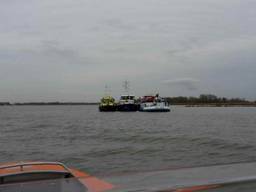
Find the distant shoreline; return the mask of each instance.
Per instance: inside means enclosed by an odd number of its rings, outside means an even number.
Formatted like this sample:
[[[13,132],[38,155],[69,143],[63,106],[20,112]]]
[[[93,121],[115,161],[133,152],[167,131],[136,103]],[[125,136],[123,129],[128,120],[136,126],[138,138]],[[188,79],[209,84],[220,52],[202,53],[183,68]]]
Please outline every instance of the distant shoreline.
[[[31,106],[38,105],[36,106],[40,106],[57,105],[97,105],[100,103],[89,102],[91,103],[87,102],[34,102],[16,103],[0,102],[0,106],[29,106],[27,105]]]
[[[231,104],[230,103],[226,104],[225,103],[221,104],[219,103],[217,104],[186,104],[183,106],[188,107],[256,107],[256,104],[254,103],[249,104],[247,103],[243,104],[239,103],[235,103]]]
[[[0,102],[0,106],[47,106],[72,105],[99,105],[99,103],[95,102],[32,102],[18,103]],[[256,103],[251,103],[245,102],[247,103],[195,103],[197,104],[189,103],[170,103],[171,106],[175,106],[194,107],[256,107]]]
[[[163,97],[167,103],[168,103],[172,106],[176,106],[195,107],[256,107],[256,101],[250,101],[243,98],[231,98],[219,97],[215,95],[211,94],[202,94],[198,97],[185,96],[171,97]],[[36,106],[67,105],[99,105],[100,102],[67,102],[57,101],[47,102],[40,101],[42,102],[0,102],[0,106]],[[141,98],[138,98],[138,103],[140,99]]]

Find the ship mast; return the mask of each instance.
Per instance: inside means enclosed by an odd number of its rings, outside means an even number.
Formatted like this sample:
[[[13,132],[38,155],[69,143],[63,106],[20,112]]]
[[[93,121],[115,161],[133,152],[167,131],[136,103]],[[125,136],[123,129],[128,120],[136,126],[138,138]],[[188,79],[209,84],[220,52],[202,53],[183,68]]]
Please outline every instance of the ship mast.
[[[105,85],[105,96],[107,96],[111,95],[111,90],[109,86],[107,85]]]
[[[125,90],[125,92],[128,96],[129,94],[130,89],[130,85],[129,81],[125,80],[123,83],[123,87]]]

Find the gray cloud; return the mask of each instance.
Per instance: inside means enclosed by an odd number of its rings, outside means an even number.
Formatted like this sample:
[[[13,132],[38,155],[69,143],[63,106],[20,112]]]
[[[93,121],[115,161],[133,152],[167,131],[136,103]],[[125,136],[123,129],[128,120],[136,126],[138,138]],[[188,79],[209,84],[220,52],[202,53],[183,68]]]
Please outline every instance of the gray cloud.
[[[36,50],[38,55],[39,54],[43,56],[47,60],[52,60],[53,63],[54,61],[58,63],[62,62],[61,64],[80,65],[92,65],[93,63],[94,62],[90,61],[88,57],[82,56],[80,55],[79,51],[71,48],[68,48],[62,45],[58,42],[54,41],[44,41],[43,40],[42,45],[38,50]]]
[[[186,89],[190,91],[193,91],[198,90],[200,81],[198,79],[188,78],[179,78],[181,79],[176,79],[166,80],[162,82],[170,87],[176,87]]]
[[[203,92],[208,92],[222,96],[241,97],[256,99],[255,78],[256,67],[255,62],[256,58],[255,54],[256,44],[255,34],[256,2],[251,0],[194,0],[190,1],[184,0],[131,0],[127,1],[111,0],[106,1],[102,0],[46,0],[42,1],[36,0],[12,1],[0,1],[0,78],[0,100],[35,100],[40,97],[64,100],[97,100],[102,94],[106,82],[111,85],[114,95],[119,95],[122,91],[121,84],[125,78],[132,82],[134,93],[143,94],[155,90],[166,95],[183,95],[192,94],[197,95]],[[171,79],[163,84],[162,79]],[[179,78],[181,77],[194,77],[192,78]]]

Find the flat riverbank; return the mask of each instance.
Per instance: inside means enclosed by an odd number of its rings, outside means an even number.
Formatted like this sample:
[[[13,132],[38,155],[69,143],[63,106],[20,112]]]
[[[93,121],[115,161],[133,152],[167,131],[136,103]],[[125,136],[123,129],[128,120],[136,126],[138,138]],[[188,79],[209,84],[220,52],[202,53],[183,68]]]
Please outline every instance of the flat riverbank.
[[[202,104],[173,104],[177,106],[193,107],[256,107],[256,103],[207,103],[207,104],[206,103]]]
[[[0,106],[22,106],[26,105],[24,106],[29,105],[41,105],[39,106],[44,105],[97,105],[100,104],[96,102],[94,103],[95,102],[90,103],[84,102],[36,102],[20,103],[15,103],[3,102],[1,103],[0,101]]]
[[[256,107],[256,103],[200,103],[196,104],[180,103],[179,104],[175,103],[172,103],[169,105],[173,106],[177,106],[194,107]],[[34,102],[32,103],[0,103],[0,106],[45,106],[50,105],[48,106],[55,105],[99,105],[99,103],[92,103],[74,102],[48,102],[42,103]]]

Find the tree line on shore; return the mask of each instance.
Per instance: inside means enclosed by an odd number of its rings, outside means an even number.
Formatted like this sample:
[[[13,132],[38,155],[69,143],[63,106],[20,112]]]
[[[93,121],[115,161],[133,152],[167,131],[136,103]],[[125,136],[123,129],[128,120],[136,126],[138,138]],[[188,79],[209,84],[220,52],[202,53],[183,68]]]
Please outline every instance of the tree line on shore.
[[[166,97],[167,102],[171,104],[184,105],[197,105],[210,104],[214,104],[219,105],[217,104],[224,105],[253,105],[251,104],[255,105],[256,103],[256,101],[249,101],[243,98],[235,98],[217,97],[216,95],[208,94],[202,94],[198,97],[188,97],[184,96],[172,97]]]
[[[219,97],[215,95],[211,94],[202,94],[198,97],[191,97],[193,96],[188,97],[184,96],[170,97],[165,97],[166,100],[169,104],[174,105],[217,105],[215,106],[222,105],[255,105],[256,107],[256,101],[249,101],[243,98],[233,98]],[[91,103],[85,102],[36,102],[16,103],[4,102],[0,102],[0,105],[95,105],[99,103],[95,102]]]
[[[32,102],[16,103],[4,102],[0,102],[0,105],[95,105],[99,103],[94,102],[96,103],[80,102]]]

